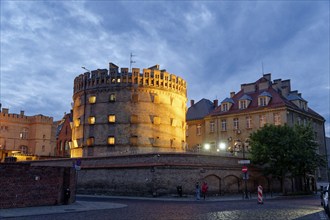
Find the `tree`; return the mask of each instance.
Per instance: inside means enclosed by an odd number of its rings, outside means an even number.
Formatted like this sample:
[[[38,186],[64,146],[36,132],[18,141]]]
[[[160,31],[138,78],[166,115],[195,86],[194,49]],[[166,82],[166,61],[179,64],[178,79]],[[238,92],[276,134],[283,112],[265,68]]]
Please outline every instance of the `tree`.
[[[304,190],[307,191],[306,184],[307,174],[314,175],[315,171],[318,167],[325,166],[326,162],[326,159],[318,154],[318,145],[314,138],[314,133],[311,125],[305,126],[297,125],[293,128],[296,136],[296,140],[295,147],[296,156],[294,159],[294,166],[292,170],[292,174],[297,177],[301,177],[304,181]]]
[[[264,169],[266,175],[271,173],[274,177],[278,177],[281,179],[281,183],[283,194],[284,192],[284,184],[285,178],[291,169],[292,165],[292,160],[294,140],[291,138],[295,136],[294,135],[293,129],[286,125],[283,126],[267,125],[261,129],[251,134],[250,137],[251,151],[250,149],[252,163],[262,165]]]
[[[250,137],[251,151],[250,149],[252,163],[260,165],[264,168],[265,174],[271,174],[275,177],[279,177],[281,180],[282,192],[285,193],[284,183],[285,179],[289,174],[293,177],[302,177],[306,178],[306,174],[314,174],[316,168],[322,164],[324,160],[317,154],[317,145],[314,139],[313,131],[310,126],[300,126],[290,127],[287,125],[280,126],[270,125],[266,125],[261,129],[251,134]]]

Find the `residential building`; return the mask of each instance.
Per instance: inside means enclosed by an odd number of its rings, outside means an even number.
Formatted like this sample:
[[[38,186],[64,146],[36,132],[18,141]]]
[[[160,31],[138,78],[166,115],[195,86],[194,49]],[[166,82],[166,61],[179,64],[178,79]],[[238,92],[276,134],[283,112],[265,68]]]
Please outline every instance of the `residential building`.
[[[314,130],[316,140],[319,146],[319,155],[326,155],[325,140],[325,130],[324,125],[325,119],[320,115],[307,106],[307,102],[297,90],[291,90],[290,80],[284,80],[278,79],[271,81],[271,74],[264,74],[257,82],[241,84],[241,90],[237,93],[231,92],[229,97],[225,98],[215,110],[203,118],[204,122],[203,126],[210,129],[205,131],[200,138],[204,142],[201,144],[215,145],[216,147],[209,150],[221,155],[225,151],[220,149],[220,145],[223,146],[234,155],[244,157],[249,149],[249,138],[250,134],[268,124],[282,125],[287,124],[291,126],[295,124],[311,124]],[[319,181],[327,181],[327,169],[324,167],[318,170],[317,175]],[[194,121],[187,121],[188,127]],[[187,139],[189,146],[191,138]]]
[[[31,160],[35,159],[39,157],[43,157],[54,156],[54,142],[52,139],[54,131],[53,118],[51,117],[40,115],[28,116],[24,115],[24,111],[19,112],[21,114],[9,113],[9,109],[3,107],[0,113],[0,161],[3,162],[6,157],[15,156],[19,160]]]
[[[164,70],[160,70],[158,65],[144,69],[141,73],[139,68],[134,68],[130,72],[128,68],[122,68],[119,72],[119,67],[110,62],[109,69],[100,69],[85,73],[76,77],[74,81],[72,142],[71,157],[105,156],[109,155],[127,153],[158,152],[181,152],[185,150],[185,146],[186,97],[186,82],[181,78]]]
[[[203,98],[195,104],[193,99],[190,102],[190,106],[188,109],[186,116],[187,123],[186,130],[187,151],[200,152],[202,149],[202,145],[204,142],[206,132],[210,133],[215,132],[215,122],[209,123],[210,127],[208,128],[205,127],[205,117],[209,114],[216,108],[218,104],[218,100],[214,100],[213,104],[210,100],[208,100]]]

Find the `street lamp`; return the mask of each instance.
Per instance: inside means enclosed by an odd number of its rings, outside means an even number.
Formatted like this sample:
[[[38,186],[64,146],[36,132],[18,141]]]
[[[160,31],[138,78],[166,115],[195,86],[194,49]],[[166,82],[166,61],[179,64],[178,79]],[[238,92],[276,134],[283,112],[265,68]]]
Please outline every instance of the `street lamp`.
[[[204,147],[204,149],[208,151],[209,149],[210,151],[210,144],[205,144]]]
[[[85,67],[84,66],[82,67],[81,68],[89,72],[90,74],[91,71]]]
[[[219,149],[221,150],[225,150],[226,148],[226,144],[223,142],[222,141],[219,145]]]

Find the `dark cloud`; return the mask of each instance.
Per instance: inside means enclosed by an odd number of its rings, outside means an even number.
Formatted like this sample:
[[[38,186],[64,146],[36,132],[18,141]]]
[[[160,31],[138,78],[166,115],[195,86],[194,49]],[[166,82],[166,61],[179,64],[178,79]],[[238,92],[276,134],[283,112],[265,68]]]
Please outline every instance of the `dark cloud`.
[[[291,79],[292,87],[298,90],[309,103],[310,107],[324,116],[327,121],[327,134],[330,135],[329,116],[329,97],[329,1],[323,1],[182,1],[56,1],[1,1],[1,101],[4,107],[9,107],[14,113],[22,109],[31,114],[42,114],[52,116],[56,119],[60,119],[64,112],[69,112],[72,99],[72,89],[74,77],[85,71],[80,68],[85,65],[88,69],[107,68],[110,61],[122,67],[129,67],[130,52],[134,53],[135,66],[142,69],[157,64],[171,72],[180,76],[188,82],[188,99],[198,100],[205,98],[212,100],[216,98],[220,101],[229,96],[230,91],[238,91],[242,83],[254,82],[264,73],[271,72],[273,78]]]

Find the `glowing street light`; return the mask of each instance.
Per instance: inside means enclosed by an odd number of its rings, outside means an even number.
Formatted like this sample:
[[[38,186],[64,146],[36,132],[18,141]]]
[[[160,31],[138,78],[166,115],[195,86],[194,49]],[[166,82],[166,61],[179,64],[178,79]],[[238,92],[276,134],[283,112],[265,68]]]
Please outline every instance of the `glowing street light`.
[[[226,144],[222,142],[219,144],[219,149],[221,150],[225,150],[226,148]]]
[[[204,147],[205,150],[210,150],[210,144],[205,144]]]

